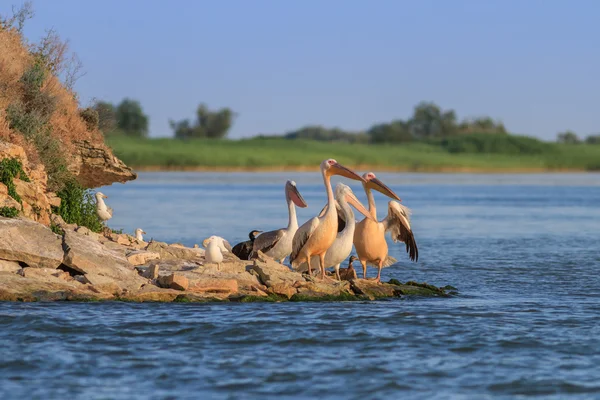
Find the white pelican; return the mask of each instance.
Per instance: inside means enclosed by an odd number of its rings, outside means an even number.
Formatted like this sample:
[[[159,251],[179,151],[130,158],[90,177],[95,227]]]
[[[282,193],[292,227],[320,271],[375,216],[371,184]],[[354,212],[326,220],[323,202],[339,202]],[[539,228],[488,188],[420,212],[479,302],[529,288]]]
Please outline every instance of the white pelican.
[[[309,275],[312,273],[311,264],[311,260],[312,256],[318,256],[321,275],[321,279],[325,279],[325,254],[335,240],[338,229],[338,217],[333,192],[331,187],[330,178],[333,174],[364,182],[364,179],[349,169],[341,165],[335,159],[329,159],[322,162],[320,167],[325,187],[327,192],[328,202],[326,210],[316,217],[314,217],[303,224],[296,232],[293,239],[293,247],[290,259],[293,268],[301,263],[306,262]]]
[[[410,225],[410,210],[406,207],[395,201],[388,202],[388,214],[383,220],[377,221],[376,207],[371,189],[376,190],[389,197],[401,201],[399,197],[376,177],[374,173],[370,172],[363,175],[364,180],[363,187],[367,195],[370,213],[372,218],[366,218],[357,224],[354,235],[354,245],[363,270],[363,278],[366,278],[367,263],[378,267],[378,274],[375,281],[380,281],[381,269],[396,261],[388,255],[388,247],[385,238],[385,232],[390,231],[394,242],[400,241],[406,243],[406,250],[411,260],[418,261],[418,249]]]
[[[252,252],[253,244],[256,238],[262,231],[258,230],[252,230],[248,235],[250,240],[238,243],[232,248],[232,253],[242,260],[248,260],[251,252]]]
[[[254,259],[257,255],[259,250],[283,264],[285,259],[292,251],[292,240],[298,228],[298,223],[296,213],[295,205],[302,208],[307,207],[307,204],[299,192],[294,181],[288,180],[285,186],[285,195],[288,208],[289,218],[287,228],[270,231],[262,233],[254,240],[252,253],[248,259]]]
[[[217,269],[220,269],[220,266],[224,258],[223,255],[224,252],[231,252],[232,249],[228,241],[221,237],[217,236],[211,236],[203,241],[203,245],[206,249],[205,254],[205,259],[207,263],[217,263]]]
[[[350,187],[342,183],[337,183],[335,193],[338,216],[338,233],[333,243],[325,253],[324,262],[324,268],[335,267],[336,279],[341,280],[339,271],[340,265],[350,255],[353,245],[353,239],[355,227],[355,216],[348,202],[362,214],[369,218],[370,214],[355,196]],[[307,263],[305,262],[298,266],[299,272],[304,272],[307,268]],[[318,256],[314,255],[311,259],[311,262],[314,266],[318,261]],[[323,214],[327,206],[321,212]]]
[[[96,212],[99,217],[103,222],[108,220],[112,218],[113,213],[113,209],[105,204],[103,198],[107,198],[109,197],[100,192],[95,193],[96,203]]]
[[[142,234],[146,234],[147,233],[140,228],[137,228],[135,231],[135,236],[138,241],[144,242],[144,240]]]

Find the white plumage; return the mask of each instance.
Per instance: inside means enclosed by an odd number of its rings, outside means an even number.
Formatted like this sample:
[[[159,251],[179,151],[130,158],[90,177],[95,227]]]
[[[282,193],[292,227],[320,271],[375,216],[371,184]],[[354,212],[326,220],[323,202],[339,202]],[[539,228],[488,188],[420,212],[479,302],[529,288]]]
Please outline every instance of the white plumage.
[[[233,251],[228,241],[221,237],[217,236],[211,236],[203,241],[203,245],[206,249],[205,254],[205,259],[207,263],[216,263],[219,270],[220,266],[224,258],[223,253],[229,252]]]
[[[140,228],[137,228],[135,231],[135,235],[136,239],[142,242],[144,241],[142,234],[146,234],[147,233]]]
[[[113,209],[107,206],[105,203],[103,199],[109,197],[100,192],[97,192],[95,195],[97,205],[96,208],[97,214],[102,221],[106,221],[112,218],[113,213]]]

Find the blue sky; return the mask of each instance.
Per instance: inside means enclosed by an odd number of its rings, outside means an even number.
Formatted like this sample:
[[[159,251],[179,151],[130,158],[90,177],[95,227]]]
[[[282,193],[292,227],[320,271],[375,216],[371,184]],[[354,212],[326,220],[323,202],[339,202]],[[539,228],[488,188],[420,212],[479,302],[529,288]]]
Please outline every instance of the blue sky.
[[[193,118],[196,105],[203,101],[212,108],[227,106],[239,113],[229,137],[282,133],[310,123],[353,130],[365,129],[374,123],[409,117],[415,104],[424,99],[457,111],[459,117],[489,115],[504,122],[510,131],[551,139],[561,130],[571,129],[583,135],[600,132],[597,97],[600,92],[600,2],[593,0],[418,0],[224,0],[170,1],[114,0],[92,1],[64,0],[34,1],[36,15],[24,31],[33,41],[53,26],[84,62],[86,75],[75,85],[84,106],[96,98],[116,102],[127,96],[139,100],[150,119],[152,136],[170,136],[169,119]],[[0,0],[0,13],[4,13],[21,0]]]

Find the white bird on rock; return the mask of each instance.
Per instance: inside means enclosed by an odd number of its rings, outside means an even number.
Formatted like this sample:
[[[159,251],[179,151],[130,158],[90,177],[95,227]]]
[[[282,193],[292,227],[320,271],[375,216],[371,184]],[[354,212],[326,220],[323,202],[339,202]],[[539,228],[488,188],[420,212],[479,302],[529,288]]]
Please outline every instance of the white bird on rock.
[[[100,192],[95,193],[96,203],[96,212],[99,217],[103,222],[108,220],[112,218],[113,214],[113,209],[105,204],[104,199],[109,197]]]
[[[203,241],[203,247],[206,249],[205,254],[205,259],[207,263],[217,263],[217,269],[220,269],[220,266],[224,258],[222,253],[232,252],[232,248],[228,241],[221,237],[217,236],[211,236]]]
[[[137,228],[135,231],[135,235],[136,239],[142,242],[144,242],[144,240],[142,234],[146,234],[147,233],[140,228]]]

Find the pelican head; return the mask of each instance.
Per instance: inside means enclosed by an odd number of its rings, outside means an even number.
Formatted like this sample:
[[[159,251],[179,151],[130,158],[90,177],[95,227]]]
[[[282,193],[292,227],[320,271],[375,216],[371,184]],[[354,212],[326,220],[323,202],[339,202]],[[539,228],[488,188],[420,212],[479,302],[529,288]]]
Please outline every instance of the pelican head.
[[[357,174],[353,171],[346,167],[340,164],[334,159],[327,159],[322,162],[320,166],[321,171],[325,176],[329,177],[333,175],[338,175],[365,183],[365,179]]]
[[[367,188],[375,190],[397,201],[401,201],[398,195],[394,193],[391,189],[377,178],[373,172],[369,172],[362,175],[364,180],[363,185],[366,189]]]
[[[254,240],[259,234],[263,232],[264,231],[258,230],[252,230],[249,234],[249,236],[250,240]]]
[[[135,231],[135,233],[136,235],[141,234],[148,234],[140,228],[137,228]]]
[[[335,195],[338,201],[343,198],[350,204],[358,211],[366,217],[370,219],[375,220],[368,211],[356,197],[350,187],[342,183],[338,183],[336,186]]]
[[[286,199],[293,201],[295,205],[302,208],[306,208],[307,204],[299,192],[294,181],[288,180],[285,187]]]
[[[96,192],[95,196],[97,200],[104,198],[108,198],[109,197],[100,192]]]

